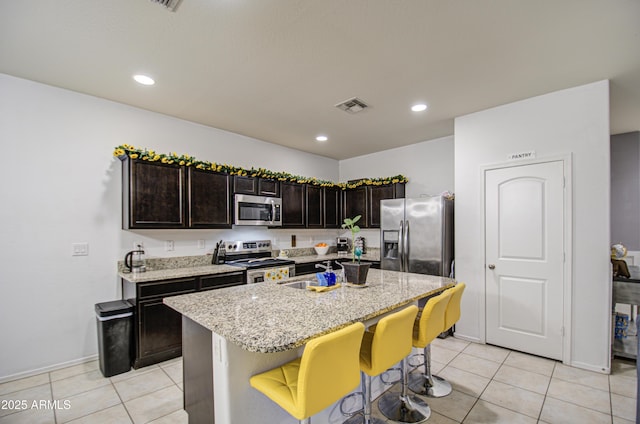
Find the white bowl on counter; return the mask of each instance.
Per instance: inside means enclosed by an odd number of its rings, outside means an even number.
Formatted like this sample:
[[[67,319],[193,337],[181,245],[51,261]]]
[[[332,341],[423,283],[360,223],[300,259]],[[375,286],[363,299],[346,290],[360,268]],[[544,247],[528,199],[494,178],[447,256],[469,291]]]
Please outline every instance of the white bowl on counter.
[[[315,249],[317,255],[321,256],[326,255],[329,249],[329,246],[320,247],[316,246],[314,246],[314,250]]]

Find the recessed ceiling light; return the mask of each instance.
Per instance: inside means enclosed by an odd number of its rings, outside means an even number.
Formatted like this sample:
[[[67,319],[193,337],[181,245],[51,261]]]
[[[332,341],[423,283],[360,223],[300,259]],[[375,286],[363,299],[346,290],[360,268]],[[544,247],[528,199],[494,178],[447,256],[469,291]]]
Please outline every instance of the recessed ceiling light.
[[[418,104],[416,104],[411,107],[411,110],[415,112],[419,112],[423,111],[427,109],[427,105],[422,103]]]
[[[324,142],[328,140],[328,137],[324,135],[320,135],[316,137],[316,141],[320,142]]]
[[[155,84],[155,81],[150,77],[145,75],[139,74],[133,76],[134,80],[140,84],[149,86]]]

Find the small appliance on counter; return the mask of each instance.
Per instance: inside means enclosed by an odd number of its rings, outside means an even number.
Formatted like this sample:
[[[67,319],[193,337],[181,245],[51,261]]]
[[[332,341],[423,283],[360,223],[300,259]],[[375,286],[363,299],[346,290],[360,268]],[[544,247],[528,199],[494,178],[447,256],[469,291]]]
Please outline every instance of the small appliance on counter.
[[[361,250],[362,254],[366,254],[366,241],[364,237],[360,236],[355,238],[355,247],[358,248],[358,246]]]
[[[136,273],[145,272],[146,268],[144,256],[145,252],[141,245],[137,245],[137,250],[130,251],[125,255],[124,262],[126,268],[132,273]]]
[[[346,237],[338,237],[337,240],[337,252],[338,256],[348,256],[350,249],[349,243],[349,239]]]

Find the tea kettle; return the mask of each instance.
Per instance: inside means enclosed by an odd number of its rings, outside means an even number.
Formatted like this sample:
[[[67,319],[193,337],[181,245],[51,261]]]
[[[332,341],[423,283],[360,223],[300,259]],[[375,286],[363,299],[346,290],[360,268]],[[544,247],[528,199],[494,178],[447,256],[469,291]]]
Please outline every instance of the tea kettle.
[[[124,263],[130,272],[134,273],[145,272],[146,268],[144,256],[145,252],[142,248],[142,246],[138,244],[138,250],[134,250],[127,253],[124,259]]]

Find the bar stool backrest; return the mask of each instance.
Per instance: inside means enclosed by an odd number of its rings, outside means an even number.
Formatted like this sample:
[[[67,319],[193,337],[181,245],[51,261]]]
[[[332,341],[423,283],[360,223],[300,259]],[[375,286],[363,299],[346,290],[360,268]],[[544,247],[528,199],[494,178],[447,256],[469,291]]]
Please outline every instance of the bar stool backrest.
[[[452,289],[447,289],[439,294],[428,299],[414,328],[413,339],[413,346],[420,348],[424,348],[442,332],[445,325],[445,314],[452,295]]]
[[[405,357],[410,354],[412,347],[412,334],[413,326],[418,310],[418,306],[412,305],[400,311],[387,316],[383,318],[376,324],[371,345],[371,365],[370,369],[364,370],[370,375],[378,375],[385,371]]]
[[[298,375],[297,396],[297,403],[300,409],[300,416],[309,417],[324,409],[358,386],[360,379],[359,352],[365,325],[361,323],[356,323],[345,328],[311,340],[306,345],[302,356]]]
[[[452,292],[450,301],[446,311],[445,318],[445,325],[443,331],[445,331],[452,327],[460,318],[461,314],[461,299],[466,286],[465,282],[458,282],[453,288],[449,289]]]

